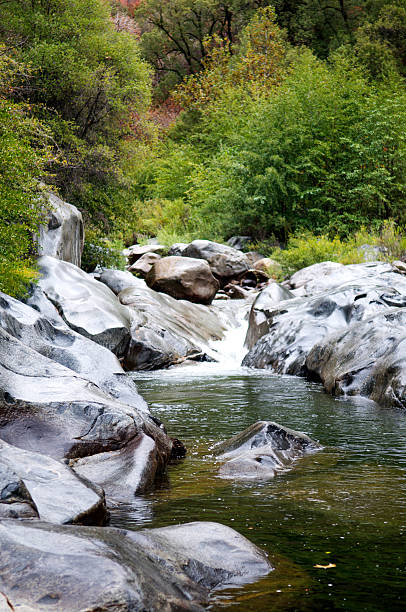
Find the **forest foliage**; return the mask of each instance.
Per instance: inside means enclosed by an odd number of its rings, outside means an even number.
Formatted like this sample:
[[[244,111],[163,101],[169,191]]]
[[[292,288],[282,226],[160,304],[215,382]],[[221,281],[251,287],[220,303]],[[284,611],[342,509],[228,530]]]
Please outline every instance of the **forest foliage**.
[[[40,185],[43,181],[82,210],[92,245],[131,243],[137,236],[158,236],[167,242],[197,237],[224,240],[236,233],[250,234],[256,242],[279,244],[306,232],[339,240],[365,227],[378,231],[389,218],[398,228],[405,224],[406,104],[406,0],[276,0],[272,3],[257,0],[142,0],[136,3],[101,0],[5,0],[0,6],[0,289],[16,294],[33,275],[34,236],[44,210]]]

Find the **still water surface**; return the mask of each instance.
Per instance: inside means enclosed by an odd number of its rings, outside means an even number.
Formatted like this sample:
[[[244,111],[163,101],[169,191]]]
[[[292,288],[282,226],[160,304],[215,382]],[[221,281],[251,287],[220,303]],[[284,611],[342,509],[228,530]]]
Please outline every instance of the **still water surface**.
[[[406,611],[405,546],[406,516],[406,415],[399,411],[384,409],[371,402],[362,400],[335,399],[326,395],[320,385],[295,377],[281,376],[234,366],[229,361],[224,364],[200,364],[189,367],[135,375],[139,390],[150,405],[152,412],[166,424],[169,434],[184,441],[188,449],[188,457],[169,468],[168,479],[157,491],[136,499],[134,505],[113,513],[111,524],[130,529],[157,527],[198,520],[218,521],[236,529],[267,552],[276,569],[266,578],[248,586],[214,593],[210,609],[216,611],[231,608],[236,611],[301,611],[312,612],[342,610],[377,612]],[[237,482],[218,478],[218,465],[210,450],[212,445],[239,432],[257,420],[271,420],[306,433],[323,444],[323,450],[296,462],[293,468],[266,482]],[[336,565],[330,569],[314,568],[318,565]]]

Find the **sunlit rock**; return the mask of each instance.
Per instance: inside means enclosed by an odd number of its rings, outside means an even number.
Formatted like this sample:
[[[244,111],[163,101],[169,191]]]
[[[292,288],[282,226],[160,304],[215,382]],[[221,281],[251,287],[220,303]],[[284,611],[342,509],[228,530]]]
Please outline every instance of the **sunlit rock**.
[[[229,246],[206,240],[194,240],[182,251],[182,256],[191,258],[202,259],[207,261],[214,276],[219,280],[222,287],[232,279],[237,278],[245,272],[249,270],[250,266],[247,257],[241,252]]]

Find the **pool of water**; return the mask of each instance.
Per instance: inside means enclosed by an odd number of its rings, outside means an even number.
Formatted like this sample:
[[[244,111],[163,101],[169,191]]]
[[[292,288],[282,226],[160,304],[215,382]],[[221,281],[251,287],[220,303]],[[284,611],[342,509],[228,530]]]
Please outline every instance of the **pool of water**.
[[[135,375],[139,390],[150,405],[152,412],[164,422],[170,435],[180,438],[188,448],[188,457],[169,467],[167,478],[156,492],[135,499],[134,505],[113,511],[111,524],[129,529],[164,526],[198,520],[218,521],[236,529],[268,553],[275,569],[268,577],[246,587],[214,592],[209,609],[220,610],[231,608],[240,611],[395,611],[406,610],[405,551],[406,508],[406,415],[399,411],[384,409],[369,401],[333,398],[325,394],[321,386],[302,379],[218,364],[199,364],[189,367]],[[266,482],[240,482],[221,479],[218,475],[218,463],[211,453],[212,445],[239,432],[258,420],[272,420],[290,428],[306,433],[323,444],[323,450],[297,461],[291,469]]]

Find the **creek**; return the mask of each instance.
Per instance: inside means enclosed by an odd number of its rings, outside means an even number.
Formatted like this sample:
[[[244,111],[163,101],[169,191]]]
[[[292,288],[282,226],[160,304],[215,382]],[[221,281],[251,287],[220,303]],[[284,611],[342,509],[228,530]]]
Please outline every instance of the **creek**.
[[[225,340],[212,346],[219,359],[219,363],[205,363],[159,371],[133,374],[140,392],[150,405],[152,413],[164,422],[169,434],[180,438],[188,448],[188,456],[169,467],[167,479],[153,492],[136,498],[133,504],[112,511],[111,525],[135,530],[146,527],[158,527],[192,521],[216,521],[233,527],[267,552],[276,569],[267,577],[253,584],[212,593],[210,609],[215,611],[230,608],[236,611],[330,611],[339,610],[376,612],[405,610],[406,596],[405,565],[406,495],[406,418],[401,411],[382,408],[367,399],[329,397],[320,385],[296,377],[275,375],[269,372],[242,368],[244,325],[230,331]],[[236,481],[218,477],[218,462],[211,452],[212,445],[237,433],[258,420],[271,420],[309,435],[323,445],[323,450],[298,460],[292,468],[267,481]]]

